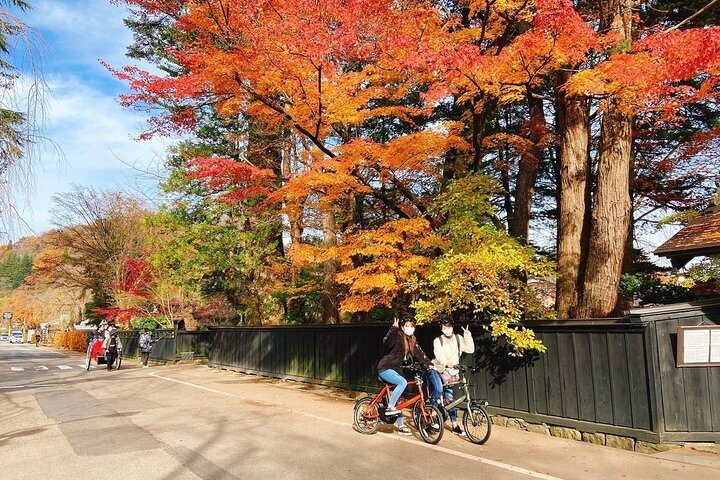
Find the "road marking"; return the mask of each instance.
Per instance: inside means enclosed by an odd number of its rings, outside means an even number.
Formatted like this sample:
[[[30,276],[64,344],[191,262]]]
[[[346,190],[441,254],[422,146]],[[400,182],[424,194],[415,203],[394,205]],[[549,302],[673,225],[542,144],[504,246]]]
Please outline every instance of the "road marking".
[[[388,436],[393,440],[407,442],[413,445],[444,453],[468,460],[488,465],[528,476],[545,480],[562,480],[560,478],[497,461],[492,460],[461,452],[456,451],[448,448],[415,441],[397,436]],[[158,372],[151,372],[149,376],[212,392],[226,396],[244,399],[245,398],[230,393],[175,379],[159,375]],[[353,426],[347,422],[338,421],[301,411],[290,409],[290,413],[296,414],[328,423],[345,427]]]
[[[35,366],[34,369],[36,371],[40,371],[49,370],[49,368],[45,366]]]
[[[561,480],[560,478],[526,469],[509,464],[484,458],[469,454],[452,450],[442,446],[414,442],[408,439],[397,436],[393,436],[392,439],[409,443],[433,450],[438,451],[452,455],[472,461],[474,461],[521,474],[536,478],[547,480]]]
[[[11,371],[18,372],[24,371],[24,368],[20,367],[11,367]]]
[[[62,370],[66,370],[71,369],[73,368],[70,366],[64,365],[60,365],[56,367],[60,369]]]
[[[83,368],[87,368],[87,365],[85,364],[80,364],[82,365],[78,365],[78,367]]]
[[[191,387],[200,389],[227,396],[235,397],[237,396],[229,393],[214,389],[209,388],[183,381],[166,377],[160,375],[156,372],[154,372],[149,374],[149,376],[185,385]]]
[[[0,389],[14,389],[25,388],[46,387],[50,387],[53,385],[45,384],[31,384],[29,385],[18,385],[4,386],[0,386]]]

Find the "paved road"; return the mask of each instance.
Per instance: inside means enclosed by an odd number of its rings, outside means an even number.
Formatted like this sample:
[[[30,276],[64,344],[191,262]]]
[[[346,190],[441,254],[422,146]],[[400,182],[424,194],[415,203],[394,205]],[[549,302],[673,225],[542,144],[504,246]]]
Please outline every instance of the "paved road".
[[[53,479],[226,480],[261,478],[300,479],[376,478],[531,479],[615,479],[619,478],[660,479],[683,478],[720,479],[720,455],[696,453],[692,459],[680,452],[665,459],[496,427],[488,444],[479,447],[447,432],[439,446],[427,446],[417,437],[400,437],[388,427],[371,436],[360,435],[351,428],[352,401],[333,395],[331,390],[194,366],[140,368],[136,362],[124,362],[121,371],[83,370],[81,357],[60,354],[49,349],[6,344],[0,342],[0,480]]]

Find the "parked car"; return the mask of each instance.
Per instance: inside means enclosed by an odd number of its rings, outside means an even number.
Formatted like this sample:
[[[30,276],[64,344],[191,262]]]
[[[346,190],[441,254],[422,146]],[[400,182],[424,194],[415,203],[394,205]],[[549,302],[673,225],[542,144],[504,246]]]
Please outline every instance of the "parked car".
[[[8,341],[9,339],[9,338],[8,334],[0,334],[0,341]]]
[[[13,331],[10,336],[10,343],[23,343],[23,335],[21,331]]]

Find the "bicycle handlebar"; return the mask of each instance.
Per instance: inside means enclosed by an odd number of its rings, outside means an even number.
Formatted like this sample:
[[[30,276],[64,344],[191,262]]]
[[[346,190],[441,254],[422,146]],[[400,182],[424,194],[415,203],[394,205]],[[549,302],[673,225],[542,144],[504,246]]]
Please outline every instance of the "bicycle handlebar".
[[[407,370],[413,372],[422,373],[430,369],[432,367],[418,363],[413,363],[415,364],[401,367],[405,370]]]

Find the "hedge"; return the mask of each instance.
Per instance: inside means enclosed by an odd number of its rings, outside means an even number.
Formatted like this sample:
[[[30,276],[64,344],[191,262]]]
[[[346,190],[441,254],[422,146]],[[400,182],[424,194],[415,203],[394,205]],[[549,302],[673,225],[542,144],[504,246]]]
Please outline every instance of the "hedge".
[[[56,346],[80,352],[85,352],[88,345],[86,332],[70,331],[72,332],[57,332],[54,334],[53,343]]]

